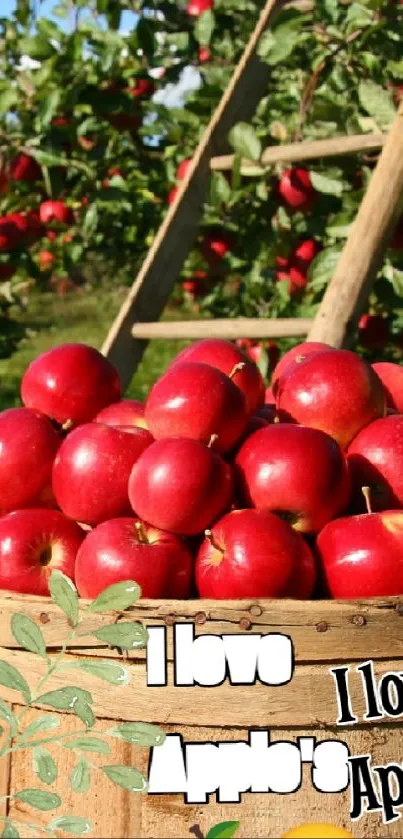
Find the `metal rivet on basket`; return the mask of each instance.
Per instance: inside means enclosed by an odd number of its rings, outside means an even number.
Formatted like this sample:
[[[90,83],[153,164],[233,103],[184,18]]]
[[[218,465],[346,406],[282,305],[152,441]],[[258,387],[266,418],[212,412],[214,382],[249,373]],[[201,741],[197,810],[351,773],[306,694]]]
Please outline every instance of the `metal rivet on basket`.
[[[207,617],[205,613],[201,611],[201,612],[196,613],[194,620],[195,620],[195,623],[199,624],[203,624],[207,621]]]
[[[249,630],[252,625],[251,621],[248,618],[244,617],[240,619],[239,624],[240,629],[245,630]]]
[[[173,615],[168,615],[164,618],[166,626],[172,626],[175,622],[175,616]]]
[[[263,612],[262,608],[258,605],[256,604],[254,604],[250,606],[249,611],[253,616],[261,616],[262,612]]]
[[[364,626],[366,623],[366,619],[363,615],[357,614],[352,617],[352,623],[357,626]]]
[[[316,625],[316,630],[319,632],[326,632],[329,628],[328,624],[326,621],[322,621],[317,624]]]
[[[46,612],[42,612],[41,614],[40,612],[39,620],[41,624],[46,624],[50,622],[50,617]]]

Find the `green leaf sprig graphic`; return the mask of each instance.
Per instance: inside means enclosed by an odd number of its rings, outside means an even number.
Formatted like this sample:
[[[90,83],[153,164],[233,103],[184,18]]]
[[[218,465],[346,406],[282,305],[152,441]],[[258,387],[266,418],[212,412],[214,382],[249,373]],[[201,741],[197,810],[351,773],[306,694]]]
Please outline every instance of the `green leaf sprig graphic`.
[[[148,638],[147,631],[141,623],[128,620],[106,624],[97,629],[86,629],[85,623],[91,615],[103,613],[109,610],[123,612],[135,604],[142,592],[135,581],[123,582],[110,586],[85,608],[81,608],[75,586],[61,571],[54,571],[50,579],[50,593],[54,602],[66,617],[71,628],[59,653],[50,658],[42,631],[35,621],[23,613],[13,614],[11,621],[11,630],[14,638],[19,646],[42,659],[45,669],[33,692],[25,678],[14,665],[0,659],[0,685],[19,692],[24,705],[19,713],[15,713],[10,705],[0,698],[0,717],[3,736],[0,751],[0,759],[16,751],[31,751],[33,772],[41,783],[50,788],[61,776],[63,770],[47,746],[55,745],[74,753],[78,758],[69,776],[70,788],[76,793],[88,793],[94,775],[99,772],[116,785],[130,792],[144,792],[147,788],[147,781],[141,772],[133,766],[109,764],[105,759],[111,754],[111,737],[144,747],[160,746],[165,740],[165,733],[156,726],[141,722],[122,723],[101,732],[92,733],[96,720],[91,692],[74,684],[74,673],[81,670],[114,686],[124,686],[130,683],[130,669],[122,663],[108,660],[72,659],[65,653],[76,637],[92,636],[110,645],[123,649],[135,649],[146,646]],[[37,836],[55,837],[58,830],[74,836],[82,836],[90,834],[94,826],[87,818],[74,814],[52,817],[48,824],[23,823],[24,827]],[[12,791],[9,795],[0,797],[0,805],[8,800],[21,802],[34,810],[43,812],[56,810],[64,804],[59,794],[46,789],[34,787]],[[37,704],[61,712],[72,711],[84,726],[76,732],[60,733],[60,716],[56,713],[38,713],[34,719],[26,723],[27,712]],[[0,834],[3,839],[19,839],[19,821],[17,816],[0,816]],[[46,690],[47,683],[56,671],[71,671],[71,684],[52,690]],[[104,762],[97,764],[90,759],[94,755],[103,757]]]

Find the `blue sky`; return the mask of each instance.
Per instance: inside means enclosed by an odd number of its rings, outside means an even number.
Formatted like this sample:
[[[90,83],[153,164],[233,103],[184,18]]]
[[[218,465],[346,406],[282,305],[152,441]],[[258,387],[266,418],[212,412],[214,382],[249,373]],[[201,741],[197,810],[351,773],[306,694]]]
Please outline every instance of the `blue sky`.
[[[126,30],[130,30],[133,26],[137,18],[132,12],[124,11],[122,15],[122,29]],[[16,4],[14,0],[0,0],[0,10],[2,16],[7,16],[13,12]],[[57,0],[42,0],[40,7],[41,16],[50,16],[51,14],[52,7],[57,4]],[[60,18],[58,18],[58,23],[62,22]]]

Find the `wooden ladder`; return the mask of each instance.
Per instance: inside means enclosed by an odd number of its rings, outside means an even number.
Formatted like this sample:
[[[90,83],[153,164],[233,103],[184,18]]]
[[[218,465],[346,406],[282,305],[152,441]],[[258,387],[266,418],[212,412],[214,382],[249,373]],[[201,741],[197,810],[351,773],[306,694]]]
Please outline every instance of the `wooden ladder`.
[[[145,260],[103,344],[102,351],[118,369],[124,389],[128,386],[150,339],[196,339],[206,337],[237,338],[241,337],[268,338],[308,336],[309,340],[325,341],[336,346],[346,345],[361,313],[402,209],[403,189],[403,101],[389,133],[351,136],[271,147],[264,151],[261,160],[264,165],[280,162],[289,163],[382,148],[381,154],[333,275],[314,319],[298,318],[281,319],[245,318],[166,322],[158,321],[189,252],[197,237],[211,170],[232,169],[233,155],[223,154],[228,151],[228,132],[236,122],[250,120],[269,85],[270,68],[258,58],[257,47],[262,34],[270,25],[283,4],[282,0],[268,0],[232,78],[199,143],[185,178],[181,183],[175,200],[169,208]]]

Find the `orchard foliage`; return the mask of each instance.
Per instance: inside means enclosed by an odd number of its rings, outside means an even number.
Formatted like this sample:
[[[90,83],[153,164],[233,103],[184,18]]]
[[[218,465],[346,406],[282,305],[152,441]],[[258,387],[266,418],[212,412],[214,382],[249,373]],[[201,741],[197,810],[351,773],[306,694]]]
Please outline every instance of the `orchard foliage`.
[[[217,105],[264,4],[259,0],[60,0],[51,21],[37,15],[39,2],[18,0],[15,15],[0,19],[0,268],[1,356],[12,351],[21,335],[14,304],[24,299],[32,286],[63,291],[110,277],[112,282],[132,282],[184,172],[177,167],[192,155],[213,109]],[[377,157],[372,153],[296,165],[290,172],[284,165],[268,168],[260,163],[262,151],[267,145],[346,134],[388,130],[403,90],[402,36],[403,6],[395,0],[305,2],[283,9],[258,46],[261,59],[270,65],[271,83],[251,125],[235,125],[228,138],[236,154],[233,172],[213,174],[199,238],[186,263],[178,288],[177,298],[216,316],[312,316],[321,298],[360,203]],[[403,324],[403,230],[399,230],[385,260],[361,328],[361,343],[368,352],[386,347],[391,357],[399,357]],[[200,88],[173,108],[161,103],[161,90],[176,81],[189,64],[200,73]],[[124,11],[137,12],[138,24],[126,32]],[[240,158],[248,158],[254,165],[242,166]],[[260,356],[265,366],[270,349]]]

